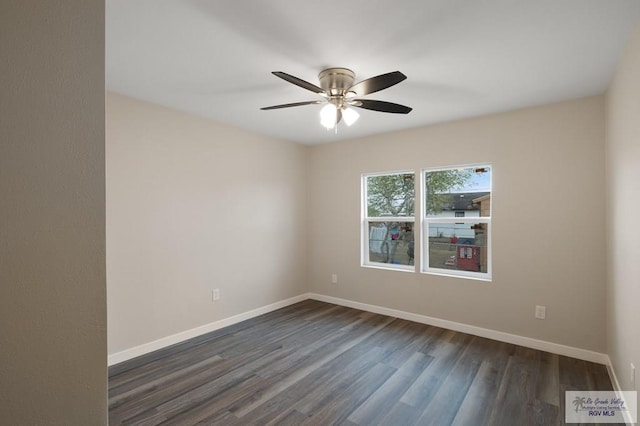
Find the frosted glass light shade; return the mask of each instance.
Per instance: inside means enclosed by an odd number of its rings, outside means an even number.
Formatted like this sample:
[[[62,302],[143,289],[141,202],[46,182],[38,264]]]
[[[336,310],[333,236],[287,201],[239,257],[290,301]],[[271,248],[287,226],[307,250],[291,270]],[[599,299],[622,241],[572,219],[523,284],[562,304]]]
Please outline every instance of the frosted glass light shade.
[[[342,112],[342,116],[345,122],[348,126],[350,126],[358,120],[359,116],[358,112],[352,108],[345,108]]]
[[[322,125],[328,129],[332,128],[336,125],[337,117],[337,109],[335,105],[331,103],[328,103],[321,109],[320,114],[320,120]]]

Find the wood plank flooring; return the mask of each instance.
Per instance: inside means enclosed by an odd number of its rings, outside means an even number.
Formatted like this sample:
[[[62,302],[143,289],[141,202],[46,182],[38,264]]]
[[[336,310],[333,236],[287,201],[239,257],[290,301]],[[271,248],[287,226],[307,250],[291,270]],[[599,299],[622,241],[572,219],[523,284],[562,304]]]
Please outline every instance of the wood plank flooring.
[[[109,371],[109,424],[114,425],[471,425],[564,425],[564,391],[569,390],[612,390],[605,366],[399,319],[311,300],[302,302],[111,367]]]

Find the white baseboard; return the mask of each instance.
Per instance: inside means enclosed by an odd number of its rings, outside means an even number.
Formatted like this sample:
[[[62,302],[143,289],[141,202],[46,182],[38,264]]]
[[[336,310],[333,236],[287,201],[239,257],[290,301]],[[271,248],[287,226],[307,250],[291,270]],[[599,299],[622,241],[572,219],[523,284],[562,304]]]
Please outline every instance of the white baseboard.
[[[175,334],[150,342],[128,349],[112,354],[108,356],[108,365],[111,366],[174,344],[179,343],[198,336],[247,320],[302,301],[309,298],[308,294],[303,294],[243,313]]]
[[[609,358],[606,354],[516,335],[456,322],[369,304],[313,293],[307,293],[207,324],[115,353],[108,356],[108,365],[111,366],[174,344],[247,320],[308,299],[316,300],[407,320],[452,330],[544,351],[606,365],[613,383],[619,391],[619,385]]]
[[[621,387],[614,369],[609,356],[608,355],[606,356],[607,360],[606,364],[607,368],[607,371],[615,391],[622,391]]]
[[[465,324],[398,310],[324,295],[311,293],[307,296],[312,299],[380,314],[452,330],[535,349],[566,356],[601,364],[609,365],[610,361],[606,354],[521,336]]]

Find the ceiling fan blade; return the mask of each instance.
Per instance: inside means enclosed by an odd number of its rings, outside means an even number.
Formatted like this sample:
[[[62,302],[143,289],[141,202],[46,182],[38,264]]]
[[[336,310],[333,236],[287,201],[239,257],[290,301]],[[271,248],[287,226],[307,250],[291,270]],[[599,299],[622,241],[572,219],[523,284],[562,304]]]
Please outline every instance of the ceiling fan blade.
[[[351,104],[352,106],[371,110],[390,113],[407,114],[412,111],[412,108],[402,105],[383,101],[363,99],[355,99]]]
[[[323,89],[313,84],[286,73],[280,71],[276,71],[271,73],[293,84],[311,91],[315,93],[326,93]]]
[[[261,108],[261,110],[269,110],[285,108],[292,107],[307,105],[314,104],[318,104],[322,103],[321,99],[316,101],[308,101],[302,102],[292,103],[277,105],[266,107]]]
[[[382,90],[399,83],[407,78],[404,74],[398,71],[392,72],[376,76],[362,81],[349,88],[347,92],[355,92],[358,96],[362,96]]]

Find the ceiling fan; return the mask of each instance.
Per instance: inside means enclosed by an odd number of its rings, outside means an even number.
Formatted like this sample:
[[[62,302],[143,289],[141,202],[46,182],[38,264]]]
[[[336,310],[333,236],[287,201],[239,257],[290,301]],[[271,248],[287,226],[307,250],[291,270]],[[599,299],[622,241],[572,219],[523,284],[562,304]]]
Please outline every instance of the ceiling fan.
[[[398,71],[391,72],[373,77],[354,84],[355,72],[345,68],[329,68],[320,72],[318,76],[320,83],[320,87],[284,72],[276,71],[273,74],[293,84],[318,94],[325,99],[276,105],[262,108],[260,110],[270,110],[314,104],[326,104],[320,112],[322,125],[329,129],[335,127],[343,118],[347,125],[353,124],[360,115],[351,107],[355,107],[382,112],[402,114],[408,114],[413,108],[394,103],[382,101],[358,98],[390,87],[406,79],[405,75]]]

